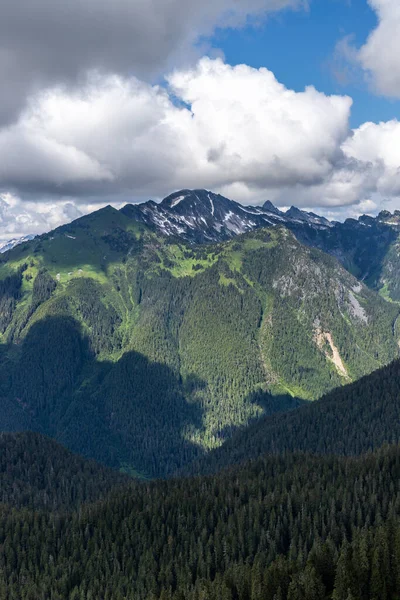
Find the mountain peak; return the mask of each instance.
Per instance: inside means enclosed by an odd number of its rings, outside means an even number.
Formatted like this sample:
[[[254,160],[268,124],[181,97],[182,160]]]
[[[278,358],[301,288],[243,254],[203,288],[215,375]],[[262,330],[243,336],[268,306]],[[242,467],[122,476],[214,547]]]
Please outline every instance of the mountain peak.
[[[387,210],[383,210],[378,214],[377,219],[378,221],[390,226],[394,226],[397,228],[400,224],[400,211],[396,210],[393,214]]]
[[[292,205],[286,212],[285,215],[287,217],[304,220],[307,220],[307,213]]]
[[[237,204],[235,202],[205,189],[183,189],[168,196],[161,201],[160,207],[166,208],[180,214],[189,213],[194,215],[206,217],[208,215],[214,216],[217,206],[221,211],[221,207],[228,208]]]
[[[269,200],[267,200],[262,206],[263,210],[274,214],[278,214],[281,215],[282,213],[279,209],[275,207],[273,203]]]
[[[162,200],[161,205],[169,208],[173,208],[179,204],[179,203],[192,195],[194,191],[188,189],[184,189],[173,193],[166,197]]]
[[[313,214],[305,212],[293,207],[286,213],[281,212],[270,201],[266,201],[262,206],[244,206],[221,195],[205,189],[189,189],[185,188],[170,194],[157,204],[151,201],[145,203],[125,206],[121,211],[128,217],[146,224],[166,235],[179,237],[193,243],[214,243],[227,240],[237,235],[259,228],[281,225],[295,224],[301,221],[308,225],[318,227],[331,227],[332,225],[328,220]]]
[[[300,209],[292,205],[289,210],[285,213],[285,217],[292,219],[296,221],[301,221],[306,223],[310,225],[327,227],[331,227],[334,225],[329,220],[316,214],[312,212],[308,212]]]

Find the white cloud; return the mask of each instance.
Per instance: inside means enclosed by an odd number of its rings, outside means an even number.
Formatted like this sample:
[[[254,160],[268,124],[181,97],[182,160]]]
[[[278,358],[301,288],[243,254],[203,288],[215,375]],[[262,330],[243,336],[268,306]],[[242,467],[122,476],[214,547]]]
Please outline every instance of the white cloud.
[[[270,196],[277,205],[293,204],[300,207],[308,207],[313,206],[319,209],[330,208],[346,208],[341,211],[344,216],[349,214],[349,207],[359,204],[365,200],[376,190],[377,182],[381,173],[381,167],[344,156],[343,160],[336,165],[322,182],[312,186],[298,185],[290,188],[286,187],[278,190]]]
[[[400,38],[399,34],[400,28],[400,4],[398,0],[368,0],[372,9],[376,11],[378,19],[378,25],[369,36],[367,41],[358,54],[358,60],[368,74],[371,83],[374,89],[379,93],[386,96],[400,98]]]
[[[324,178],[338,158],[340,143],[348,133],[348,119],[351,103],[350,98],[335,96],[328,97],[311,87],[300,93],[287,89],[275,79],[273,73],[264,68],[257,70],[242,64],[234,68],[219,61],[205,60],[200,62],[195,69],[177,72],[167,78],[172,90],[177,96],[190,105],[193,115],[190,135],[200,144],[198,162],[207,178],[215,178],[215,186],[239,181],[255,188],[278,187],[287,183],[303,183],[309,185]],[[325,135],[318,134],[322,129]]]
[[[219,60],[203,58],[194,69],[176,71],[167,78],[168,90],[131,78],[92,76],[85,87],[78,91],[69,92],[62,88],[51,89],[35,97],[16,125],[0,131],[0,184],[14,188],[21,192],[87,196],[111,195],[125,197],[163,194],[178,187],[225,187],[238,183],[258,193],[265,189],[297,185],[311,186],[323,182],[342,158],[341,145],[348,135],[348,123],[351,101],[349,97],[327,96],[310,87],[300,94],[287,89],[266,69],[256,69],[243,65],[232,67]]]
[[[378,124],[370,122],[364,124],[354,132],[354,135],[348,139],[344,145],[344,150],[347,155],[355,158],[361,161],[367,162],[374,166],[377,171],[380,171],[376,186],[377,191],[383,195],[392,196],[400,196],[400,123],[396,120],[386,122],[382,122]]]
[[[343,160],[338,162],[327,178],[319,185],[312,186],[308,189],[303,186],[297,190],[294,196],[294,201],[301,205],[310,205],[325,207],[348,207],[344,213],[348,216],[353,216],[373,211],[377,212],[382,208],[397,208],[400,197],[400,124],[396,119],[391,121],[378,123],[367,122],[351,132],[341,145]],[[285,189],[278,192],[277,199],[286,202],[293,191]]]
[[[241,65],[233,67],[218,59],[203,58],[194,68],[176,70],[168,76],[166,88],[151,85],[133,77],[91,75],[81,89],[73,91],[64,87],[50,88],[32,97],[26,109],[16,124],[0,129],[0,189],[12,191],[19,199],[16,207],[6,208],[2,228],[13,234],[17,229],[23,233],[40,231],[75,217],[72,211],[87,212],[89,206],[162,197],[177,189],[187,187],[207,187],[245,203],[259,203],[268,198],[281,205],[295,205],[330,210],[347,206],[347,214],[352,214],[371,200],[378,206],[378,197],[393,198],[400,195],[399,167],[400,163],[400,124],[396,121],[378,124],[367,123],[351,133],[348,126],[352,100],[345,96],[327,96],[310,87],[301,92],[294,92],[278,82],[271,71]]]

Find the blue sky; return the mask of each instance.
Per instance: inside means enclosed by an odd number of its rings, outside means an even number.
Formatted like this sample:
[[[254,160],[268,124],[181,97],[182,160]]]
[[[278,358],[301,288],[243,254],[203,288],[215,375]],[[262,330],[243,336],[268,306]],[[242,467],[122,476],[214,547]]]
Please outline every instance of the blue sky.
[[[234,65],[241,63],[256,67],[266,67],[274,72],[278,80],[290,88],[300,92],[306,85],[313,85],[319,90],[329,94],[349,94],[354,100],[351,117],[351,126],[356,127],[367,121],[385,121],[395,118],[400,118],[400,102],[370,93],[362,72],[352,68],[347,83],[339,83],[334,74],[335,67],[344,66],[335,60],[335,50],[337,42],[348,35],[358,49],[365,43],[369,34],[377,26],[377,16],[365,0],[313,0],[308,11],[299,11],[286,10],[270,16],[262,25],[245,27],[241,29],[218,30],[210,41],[212,47],[221,49],[228,63]]]

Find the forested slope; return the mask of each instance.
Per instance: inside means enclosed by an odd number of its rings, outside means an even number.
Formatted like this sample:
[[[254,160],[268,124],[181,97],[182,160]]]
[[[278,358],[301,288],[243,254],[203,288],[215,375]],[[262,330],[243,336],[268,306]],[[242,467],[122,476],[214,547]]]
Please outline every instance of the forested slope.
[[[55,510],[70,510],[79,508],[82,504],[99,500],[116,487],[121,487],[129,482],[129,478],[93,462],[73,454],[54,441],[36,433],[26,432],[14,434],[0,434],[0,503],[20,508]]]
[[[186,469],[186,473],[200,473],[216,472],[227,466],[240,463],[267,453],[278,454],[295,451],[311,452],[316,454],[357,455],[379,448],[386,443],[400,443],[400,361],[396,360],[388,366],[382,368],[352,384],[334,390],[317,402],[307,405],[287,414],[268,417],[239,432],[223,445]]]
[[[0,600],[170,600],[256,600],[277,598],[283,600],[348,600],[395,599],[400,593],[399,563],[400,559],[400,449],[395,445],[359,458],[317,457],[305,454],[289,454],[284,457],[266,457],[212,477],[134,484],[100,502],[82,509],[71,517],[13,509],[0,505]]]
[[[1,430],[33,429],[51,435],[72,450],[105,463],[147,477],[168,475],[229,438],[238,428],[265,415],[299,406],[299,400],[314,400],[328,390],[359,378],[398,356],[398,306],[384,300],[355,279],[332,257],[301,245],[286,228],[267,227],[216,245],[191,246],[176,238],[163,236],[109,207],[13,249],[0,257],[0,364]]]

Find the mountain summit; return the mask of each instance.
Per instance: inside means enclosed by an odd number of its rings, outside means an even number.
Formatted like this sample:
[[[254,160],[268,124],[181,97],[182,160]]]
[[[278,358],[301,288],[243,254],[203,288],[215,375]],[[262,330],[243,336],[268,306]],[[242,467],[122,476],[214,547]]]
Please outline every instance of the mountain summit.
[[[121,211],[126,215],[150,226],[167,235],[176,235],[192,243],[214,243],[228,240],[236,235],[248,232],[261,227],[280,225],[294,225],[298,221],[311,223],[316,227],[326,228],[332,226],[328,220],[313,214],[295,209],[295,214],[280,212],[269,200],[262,206],[244,206],[223,196],[203,189],[193,190],[184,189],[170,195],[158,204],[152,201],[136,205],[126,205]]]

